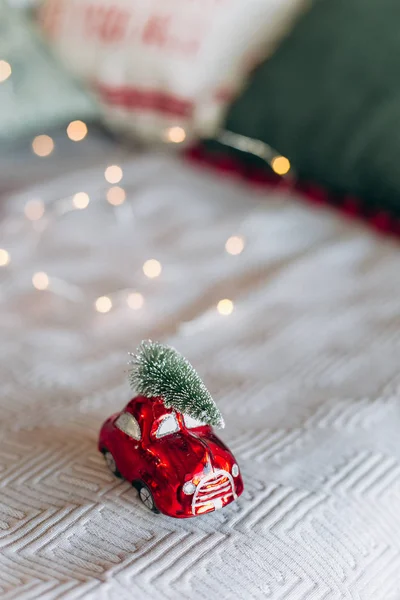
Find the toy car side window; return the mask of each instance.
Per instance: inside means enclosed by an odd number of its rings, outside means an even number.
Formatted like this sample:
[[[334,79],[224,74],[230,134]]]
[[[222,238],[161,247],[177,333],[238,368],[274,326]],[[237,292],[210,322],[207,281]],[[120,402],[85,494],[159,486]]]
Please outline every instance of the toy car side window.
[[[184,415],[184,422],[186,427],[189,428],[194,428],[204,426],[204,423],[188,415]]]
[[[136,440],[141,440],[141,434],[139,425],[136,419],[131,414],[124,412],[116,419],[115,424],[116,427],[128,435],[132,438]]]
[[[163,418],[158,427],[155,435],[157,439],[158,438],[171,434],[179,430],[179,426],[178,422],[174,413],[170,413]]]

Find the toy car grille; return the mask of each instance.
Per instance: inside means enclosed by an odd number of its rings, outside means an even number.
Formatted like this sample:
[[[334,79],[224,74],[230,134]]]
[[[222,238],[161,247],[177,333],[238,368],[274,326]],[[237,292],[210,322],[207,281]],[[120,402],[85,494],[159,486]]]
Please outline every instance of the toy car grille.
[[[212,511],[220,508],[236,497],[234,485],[232,477],[227,471],[221,470],[216,470],[209,475],[203,478],[198,485],[194,494],[192,502],[192,510],[193,514],[199,514]]]

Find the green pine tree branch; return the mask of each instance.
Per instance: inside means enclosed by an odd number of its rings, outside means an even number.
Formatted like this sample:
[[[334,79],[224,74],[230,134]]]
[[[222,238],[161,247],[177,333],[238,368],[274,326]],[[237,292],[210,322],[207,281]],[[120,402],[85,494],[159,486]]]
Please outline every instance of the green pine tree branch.
[[[188,415],[204,423],[218,427],[224,427],[224,422],[221,414],[210,394],[196,371],[186,359],[172,347],[148,340],[142,342],[136,353],[131,355],[132,359],[130,363],[132,367],[129,376],[130,384],[138,393],[147,397],[162,397],[166,407],[171,408]]]

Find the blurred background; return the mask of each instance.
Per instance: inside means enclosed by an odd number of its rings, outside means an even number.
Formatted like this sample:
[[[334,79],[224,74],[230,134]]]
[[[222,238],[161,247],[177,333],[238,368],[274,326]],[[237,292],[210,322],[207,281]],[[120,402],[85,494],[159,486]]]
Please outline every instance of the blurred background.
[[[372,3],[359,0],[295,0],[242,2],[230,0],[172,0],[167,5],[159,0],[0,0],[0,191],[5,231],[1,262],[12,278],[10,246],[22,244],[19,227],[7,223],[18,214],[25,244],[33,234],[35,249],[29,258],[34,258],[62,217],[88,209],[93,218],[110,210],[118,227],[129,226],[137,211],[136,165],[146,157],[163,157],[185,173],[190,161],[197,165],[205,182],[210,169],[229,182],[241,181],[243,197],[258,188],[265,203],[274,189],[317,204],[327,203],[341,209],[343,217],[360,216],[381,231],[400,234],[399,200],[400,176],[397,167],[398,120],[397,69],[398,64],[396,17],[400,10],[391,0],[385,0],[386,11]],[[241,253],[245,241],[233,230],[233,253]],[[55,287],[75,299],[80,293],[63,283]],[[200,217],[200,210],[188,192],[194,218]],[[45,276],[39,286],[50,287],[49,275]],[[157,233],[149,226],[147,242]],[[72,239],[77,227],[68,221]],[[154,211],[160,201],[153,197]],[[78,222],[85,232],[84,218]],[[152,184],[165,182],[151,178]]]
[[[255,189],[265,189],[264,202],[273,189],[294,193],[293,198],[311,200],[314,204],[327,203],[341,209],[343,217],[360,216],[381,231],[400,234],[400,175],[396,165],[398,137],[397,32],[394,24],[400,9],[390,0],[385,0],[385,10],[362,0],[295,0],[242,2],[229,0],[172,0],[167,5],[159,0],[0,0],[0,194],[3,214],[18,212],[42,239],[47,228],[64,215],[89,208],[99,213],[110,209],[118,225],[129,223],[135,212],[133,196],[129,192],[129,174],[139,157],[160,156],[177,161],[174,165],[185,172],[191,159],[206,179],[209,168],[227,181],[242,181],[244,195]],[[9,247],[2,248],[2,266],[8,267],[11,260]]]
[[[130,0],[0,0],[0,129],[2,186],[11,185],[22,160],[26,178],[35,177],[36,167],[56,172],[62,156],[67,165],[80,152],[92,163],[103,144],[149,144],[182,150],[195,147],[215,164],[221,161],[237,172],[262,171],[267,180],[271,174],[285,175],[291,168],[298,184],[350,212],[361,212],[382,229],[397,229],[400,176],[396,167],[398,148],[398,39],[396,25],[400,10],[394,0],[384,0],[384,4],[358,0],[290,0],[246,3],[217,0],[173,2]],[[32,172],[26,163],[32,154],[45,160],[32,162]],[[90,150],[81,150],[77,142],[85,140]],[[97,140],[88,141],[88,130]]]

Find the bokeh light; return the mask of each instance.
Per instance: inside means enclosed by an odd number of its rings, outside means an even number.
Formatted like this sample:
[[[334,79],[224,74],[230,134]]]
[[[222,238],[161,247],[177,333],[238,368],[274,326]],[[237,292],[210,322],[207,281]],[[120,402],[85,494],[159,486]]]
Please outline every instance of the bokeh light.
[[[120,166],[116,165],[111,165],[106,168],[106,169],[104,174],[105,178],[108,183],[115,184],[120,182],[123,176],[123,172]]]
[[[142,308],[144,303],[144,300],[143,295],[137,292],[133,292],[128,295],[127,299],[127,303],[130,308],[134,310],[138,310]]]
[[[85,209],[88,205],[90,201],[90,199],[89,195],[85,192],[78,192],[73,196],[72,201],[73,204],[75,208],[80,209]]]
[[[45,157],[51,154],[54,148],[54,141],[50,136],[46,135],[40,135],[35,137],[32,143],[32,147],[33,151],[37,156],[41,157]]]
[[[289,160],[286,157],[282,156],[277,156],[273,158],[271,162],[271,166],[274,172],[279,175],[284,175],[288,173],[291,167]]]
[[[145,275],[149,278],[154,278],[158,277],[161,273],[162,269],[161,263],[158,260],[154,259],[148,259],[143,265],[143,271]]]
[[[7,80],[10,76],[12,72],[11,66],[8,62],[4,60],[0,60],[0,83],[1,83]]]
[[[112,307],[112,302],[110,298],[106,296],[101,296],[96,300],[95,305],[96,310],[101,313],[106,313],[110,311]]]
[[[234,306],[232,301],[228,299],[223,299],[219,301],[217,305],[217,309],[220,314],[225,316],[229,315],[233,312]]]
[[[32,221],[36,221],[41,219],[44,214],[45,210],[45,206],[42,200],[38,199],[33,199],[28,201],[25,205],[24,209],[24,213],[27,218]]]
[[[83,121],[79,120],[75,120],[75,121],[70,122],[66,130],[67,134],[70,140],[77,142],[82,140],[86,137],[88,130],[86,125]]]
[[[122,187],[118,186],[113,186],[108,189],[107,194],[107,200],[111,205],[116,206],[122,205],[126,198],[126,193],[124,189]]]
[[[244,239],[240,236],[231,236],[226,242],[225,247],[226,251],[230,254],[233,255],[237,255],[239,254],[243,251],[244,247]]]
[[[44,272],[38,272],[33,275],[32,280],[33,285],[36,289],[41,290],[45,290],[49,287],[49,283],[50,283],[48,275]]]
[[[0,249],[0,267],[6,266],[10,261],[10,256],[8,251],[4,249]]]
[[[185,131],[182,127],[176,126],[168,128],[165,132],[165,139],[167,142],[176,143],[182,143],[186,138],[186,133]]]

